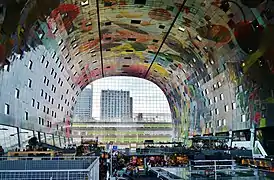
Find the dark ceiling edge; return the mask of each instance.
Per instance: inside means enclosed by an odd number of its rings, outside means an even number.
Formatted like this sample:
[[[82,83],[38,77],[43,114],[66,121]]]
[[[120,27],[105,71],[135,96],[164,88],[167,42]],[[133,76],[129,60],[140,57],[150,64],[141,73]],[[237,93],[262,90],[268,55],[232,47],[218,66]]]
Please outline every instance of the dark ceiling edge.
[[[97,12],[98,28],[99,35],[99,39],[100,51],[101,65],[102,77],[104,77],[104,67],[103,62],[102,47],[102,41],[101,43],[102,39],[101,29],[100,24],[101,26],[100,19],[100,15],[99,4],[99,0],[96,0]]]
[[[187,1],[188,0],[184,0],[179,10],[170,26],[166,34],[165,33],[165,37],[164,37],[162,42],[158,49],[158,50],[153,59],[149,67],[144,76],[145,80],[146,79],[149,72],[159,53],[168,36],[172,29],[176,21],[184,7],[184,6]]]
[[[244,22],[247,22],[246,17],[246,16],[242,7],[236,2],[232,0],[224,0],[224,2],[229,2],[235,4],[240,10],[242,14]]]

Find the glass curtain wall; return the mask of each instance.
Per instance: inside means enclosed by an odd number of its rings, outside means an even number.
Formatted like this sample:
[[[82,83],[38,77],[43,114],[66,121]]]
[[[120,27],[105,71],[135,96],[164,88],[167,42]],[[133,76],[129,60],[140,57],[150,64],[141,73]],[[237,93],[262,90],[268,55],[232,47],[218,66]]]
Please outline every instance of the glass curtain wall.
[[[8,126],[0,125],[0,134],[1,132],[0,139],[0,147],[1,145],[6,153],[8,150],[12,150],[19,147],[18,142],[17,128]]]
[[[132,121],[161,122],[171,122],[171,114],[168,102],[165,95],[158,86],[151,82],[144,79],[133,77],[108,77],[106,78],[100,79],[93,82],[88,88],[92,88],[93,96],[92,115],[95,120],[102,121],[106,120],[102,117],[103,106],[106,105],[108,109],[105,109],[106,113],[110,115],[116,115],[111,112],[115,111],[119,111],[119,105],[121,107],[121,111],[125,110],[125,106],[129,106],[132,110],[129,115],[133,117],[127,119]],[[102,98],[102,91],[109,91],[107,90],[114,92],[111,94],[107,94]],[[127,93],[129,93],[129,100],[124,98],[127,97]],[[114,117],[119,120],[119,114],[116,114],[118,118]],[[122,100],[126,102],[118,102]],[[118,94],[118,91],[123,92]],[[106,121],[110,121],[107,118]]]
[[[33,131],[25,129],[20,129],[19,133],[21,142],[22,147],[21,145],[22,150],[23,149],[27,149],[26,148],[28,144],[29,139],[33,137]]]
[[[47,144],[54,145],[54,142],[52,134],[46,134],[46,140]]]
[[[162,90],[155,84],[147,80],[134,77],[117,76],[115,77],[108,77],[97,80],[86,87],[92,94],[92,106],[82,107],[81,108],[86,110],[90,109],[92,116],[89,120],[79,118],[80,116],[74,116],[72,128],[73,130],[72,134],[75,139],[77,144],[80,144],[82,140],[85,141],[98,139],[102,143],[114,142],[118,144],[138,143],[142,143],[147,139],[152,139],[156,141],[163,142],[170,141],[172,138],[172,121],[170,108],[166,97]],[[83,105],[81,98],[76,101]]]

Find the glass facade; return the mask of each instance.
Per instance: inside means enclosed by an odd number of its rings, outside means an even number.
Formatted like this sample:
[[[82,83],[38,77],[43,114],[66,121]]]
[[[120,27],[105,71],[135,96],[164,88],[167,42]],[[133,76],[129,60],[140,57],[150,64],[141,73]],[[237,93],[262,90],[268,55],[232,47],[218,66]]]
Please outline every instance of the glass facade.
[[[168,122],[171,122],[171,114],[169,104],[165,95],[157,85],[146,80],[134,77],[125,77],[122,76],[118,77],[110,77],[97,80],[92,83],[93,91],[93,104],[92,108],[93,114],[93,119],[100,121],[100,120],[104,121],[104,118],[102,118],[100,113],[104,112],[101,108],[102,104],[111,109],[113,107],[117,108],[118,102],[122,101],[122,102],[127,101],[127,105],[129,110],[132,102],[132,119],[130,118],[133,121]],[[113,91],[113,94],[107,96],[107,92],[110,92]],[[127,100],[123,99],[125,97],[129,98]],[[106,101],[114,101],[113,103]],[[117,110],[113,109],[114,113]],[[114,102],[117,102],[116,106]]]
[[[6,153],[9,150],[15,150],[13,149],[18,148],[18,139],[17,128],[3,125],[0,125],[0,146],[2,146]]]

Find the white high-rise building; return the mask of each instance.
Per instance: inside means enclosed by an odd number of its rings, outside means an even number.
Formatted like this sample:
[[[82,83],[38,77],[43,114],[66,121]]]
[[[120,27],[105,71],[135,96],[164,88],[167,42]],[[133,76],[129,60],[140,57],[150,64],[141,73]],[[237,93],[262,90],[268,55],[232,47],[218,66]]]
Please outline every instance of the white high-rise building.
[[[75,111],[74,114],[74,121],[87,121],[91,119],[92,117],[92,104],[93,90],[91,85],[89,88],[85,88],[81,93],[78,98],[76,105]]]
[[[128,121],[134,119],[132,118],[133,110],[133,100],[131,96],[130,98],[130,92],[128,91],[106,90],[102,90],[101,95],[101,120],[116,121]]]

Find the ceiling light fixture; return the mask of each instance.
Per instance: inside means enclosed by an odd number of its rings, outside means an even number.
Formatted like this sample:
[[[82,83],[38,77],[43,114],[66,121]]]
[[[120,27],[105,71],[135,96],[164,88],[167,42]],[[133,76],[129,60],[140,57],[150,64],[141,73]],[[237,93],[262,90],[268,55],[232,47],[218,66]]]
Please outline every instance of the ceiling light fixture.
[[[184,32],[185,32],[185,28],[181,27],[179,27],[178,30]]]

